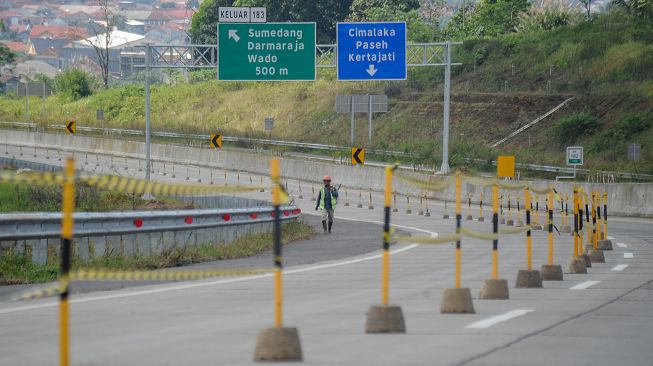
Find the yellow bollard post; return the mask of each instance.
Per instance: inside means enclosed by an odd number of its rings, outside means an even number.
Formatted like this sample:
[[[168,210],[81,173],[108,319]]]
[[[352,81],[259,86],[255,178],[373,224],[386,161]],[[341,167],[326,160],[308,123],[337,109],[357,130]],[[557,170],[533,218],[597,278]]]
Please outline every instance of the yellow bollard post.
[[[444,194],[444,210],[443,219],[449,219],[450,217],[448,209],[448,195],[449,191],[448,188]]]
[[[608,234],[607,225],[608,227],[607,218],[607,211],[608,197],[607,192],[603,192],[603,199],[603,231],[599,230],[599,234],[603,238],[599,242],[599,247],[604,250],[609,250],[607,251],[613,250],[612,241],[608,238]],[[599,192],[597,207],[598,205],[598,219],[600,223],[601,221],[600,213],[601,211],[600,199],[601,197]]]
[[[530,209],[531,197],[529,188],[524,188],[524,202],[526,213],[526,255],[527,269],[518,271],[516,283],[516,288],[542,288],[542,279],[539,270],[532,270],[532,240],[530,224],[531,226],[531,214]]]
[[[587,268],[586,261],[580,257],[580,246],[582,242],[579,232],[581,228],[582,221],[582,217],[580,216],[579,203],[579,188],[574,187],[573,193],[574,225],[573,237],[574,251],[574,256],[570,260],[568,266],[568,272],[574,274],[582,274],[587,273]]]
[[[425,204],[425,208],[426,210],[424,214],[425,217],[430,217],[431,215],[429,209],[428,198],[428,194],[426,193],[424,194]]]
[[[466,220],[470,221],[474,219],[473,218],[471,211],[471,205],[472,195],[468,193],[467,196],[468,205],[467,206],[467,211]]]
[[[60,288],[59,324],[60,328],[59,337],[60,353],[60,366],[68,366],[70,362],[69,327],[69,273],[71,265],[71,243],[73,238],[74,222],[73,215],[75,203],[75,163],[73,158],[69,158],[66,162],[64,172],[64,178],[62,198],[62,220],[61,243],[61,264],[59,280]]]
[[[390,218],[391,214],[392,192],[392,185],[393,167],[386,167],[385,172],[384,213],[383,238],[382,295],[381,306],[372,306],[367,314],[366,329],[366,333],[405,333],[405,323],[401,307],[397,306],[389,306],[389,286],[390,264],[390,256],[389,249],[391,238]]]
[[[348,197],[348,191],[349,190],[345,189],[345,201],[344,206],[348,206],[350,205]]]
[[[412,210],[410,204],[410,196],[406,196],[407,201],[407,205],[406,214],[411,214],[412,212]]]
[[[500,197],[500,218],[499,223],[501,224],[505,224],[506,222],[506,220],[504,216],[503,196],[502,194]]]
[[[372,191],[370,188],[369,193],[369,202],[368,209],[372,210],[373,208],[374,210],[374,207],[372,203]]]
[[[362,187],[359,187],[359,203],[357,204],[357,208],[361,208],[363,207],[362,200]]]
[[[459,237],[456,242],[455,255],[455,288],[448,288],[443,291],[441,306],[441,313],[475,313],[470,290],[469,288],[461,288],[461,263],[462,259],[461,246],[461,241]],[[460,235],[461,229],[462,213],[461,204],[462,196],[461,198],[462,182],[460,172],[456,172],[455,178],[456,222],[456,234]]]
[[[579,196],[579,222],[580,220],[579,228],[580,232],[579,237],[579,247],[580,255],[581,259],[585,260],[587,268],[591,268],[592,265],[589,257],[586,253],[585,238],[589,236],[589,225],[584,224],[586,220],[585,217],[586,211],[584,208],[586,207],[585,202],[585,192],[581,189]]]
[[[418,215],[424,215],[424,211],[423,207],[424,207],[423,201],[423,197],[421,193],[420,194],[419,198],[420,200],[420,208],[418,212]]]
[[[393,194],[393,207],[392,212],[398,212],[397,202],[396,195],[396,191],[394,191]]]
[[[300,179],[298,182],[298,190],[299,192],[298,199],[303,199],[303,193]],[[346,207],[349,204],[345,204]]]
[[[524,222],[522,218],[521,208],[520,203],[519,197],[516,198],[517,204],[517,220],[515,224],[516,227],[522,227],[524,226]]]
[[[563,277],[562,266],[554,264],[554,258],[553,213],[552,209],[554,200],[554,194],[552,190],[549,193],[548,199],[550,203],[549,206],[551,208],[548,213],[548,218],[547,222],[548,230],[548,257],[547,264],[541,266],[541,271],[542,281],[562,281]]]
[[[498,249],[498,240],[499,210],[498,187],[496,184],[492,186],[492,203],[493,215],[492,217],[493,233],[496,236],[493,241],[492,254],[492,278],[484,281],[483,286],[479,294],[479,299],[509,299],[509,294],[508,285],[506,279],[499,279],[498,274],[498,258],[499,254]]]
[[[480,222],[484,222],[483,205],[483,191],[480,191],[479,196],[479,215],[477,221]]]
[[[315,192],[315,188],[313,183],[311,183],[311,190],[312,192],[311,201],[316,201],[317,198]]]
[[[506,222],[506,225],[513,226],[514,224],[514,222],[512,214],[511,199],[510,193],[508,193],[508,218]]]
[[[302,361],[302,352],[297,328],[283,327],[283,292],[282,271],[283,267],[281,233],[281,212],[280,207],[281,203],[280,174],[280,167],[279,160],[275,158],[271,160],[271,177],[274,184],[272,191],[272,201],[274,208],[274,216],[273,225],[274,231],[273,250],[275,271],[274,274],[274,281],[275,289],[274,293],[275,315],[275,323],[274,327],[264,329],[258,335],[254,358],[255,361]]]
[[[605,257],[602,248],[599,248],[598,244],[598,240],[599,232],[597,229],[597,217],[596,212],[598,207],[597,200],[598,192],[591,192],[592,226],[592,245],[589,254],[591,261],[597,263],[605,263]]]

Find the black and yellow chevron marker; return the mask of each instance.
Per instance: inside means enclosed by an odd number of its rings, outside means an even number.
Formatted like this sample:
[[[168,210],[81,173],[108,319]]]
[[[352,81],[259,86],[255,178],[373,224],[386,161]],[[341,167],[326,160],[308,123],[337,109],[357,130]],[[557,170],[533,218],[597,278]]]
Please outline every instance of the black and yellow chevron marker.
[[[401,174],[394,174],[398,179],[424,190],[435,192],[443,191],[450,187],[452,183],[452,181],[450,177],[443,178],[436,182],[429,181],[416,178]]]
[[[65,291],[69,284],[63,281],[60,281],[55,284],[44,288],[26,292],[12,299],[13,301],[30,300],[44,298],[49,297],[58,296]]]

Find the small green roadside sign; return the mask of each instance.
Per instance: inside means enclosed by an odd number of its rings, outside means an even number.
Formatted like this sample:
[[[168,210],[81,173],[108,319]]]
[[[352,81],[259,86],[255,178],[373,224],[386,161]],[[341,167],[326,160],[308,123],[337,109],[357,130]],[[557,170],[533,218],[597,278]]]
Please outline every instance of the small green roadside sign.
[[[314,81],[316,73],[315,68],[316,28],[315,23],[218,23],[218,79],[232,81]]]

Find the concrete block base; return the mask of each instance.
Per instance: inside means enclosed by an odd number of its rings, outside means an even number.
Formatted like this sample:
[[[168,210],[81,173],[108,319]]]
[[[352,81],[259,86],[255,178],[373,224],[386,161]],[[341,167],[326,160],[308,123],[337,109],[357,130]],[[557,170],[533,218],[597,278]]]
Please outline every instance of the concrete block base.
[[[505,299],[509,299],[509,292],[507,280],[503,279],[489,279],[485,280],[479,294],[479,299],[500,300]]]
[[[542,288],[542,281],[539,270],[519,270],[517,275],[516,286],[518,288]]]
[[[258,362],[263,361],[302,361],[302,352],[297,328],[284,328],[271,327],[263,330],[258,334],[256,347],[254,355],[254,361]]]
[[[587,269],[585,260],[583,258],[577,257],[579,258],[573,258],[569,261],[568,268],[567,272],[573,274],[585,274],[587,273]]]
[[[580,258],[585,261],[586,268],[591,268],[592,266],[592,262],[588,254],[583,254],[579,256],[581,257]]]
[[[563,281],[563,273],[561,265],[542,265],[540,272],[541,272],[541,276],[543,281]]]
[[[479,217],[478,217],[477,221],[480,222],[484,222],[484,218],[485,217],[481,216]]]
[[[405,333],[405,323],[401,307],[397,306],[372,306],[367,314],[366,327],[366,333]]]
[[[444,290],[442,299],[440,313],[475,313],[472,300],[471,293],[469,288],[450,288]]]
[[[561,230],[562,233],[571,233],[572,231],[570,226],[568,225],[564,225]]]
[[[609,251],[613,250],[612,240],[599,240],[598,243],[598,248],[605,251],[605,250]]]
[[[425,217],[430,217],[431,215],[429,211],[426,211],[424,214]]]
[[[515,226],[518,227],[523,227],[524,225],[523,221],[520,220],[516,222]]]
[[[412,214],[412,210],[411,209],[407,209],[405,213],[408,214]]]
[[[514,226],[515,223],[514,220],[510,219],[508,220],[506,220],[506,225],[510,226]]]
[[[531,224],[532,231],[533,230],[542,230],[542,225],[538,224]]]
[[[359,205],[358,203],[356,207],[358,208],[362,208],[363,206],[363,205],[359,203]]]
[[[448,214],[443,214],[443,219],[449,219],[450,217],[450,215]]]
[[[473,216],[471,215],[467,215],[466,218],[466,220],[471,221],[473,220]]]
[[[589,253],[589,256],[592,262],[597,263],[605,263],[605,258],[604,253],[602,249],[591,249]]]
[[[499,220],[499,223],[502,224],[506,224],[506,222],[505,218],[501,217]]]
[[[423,216],[424,215],[424,211],[423,210],[419,210],[417,214]]]

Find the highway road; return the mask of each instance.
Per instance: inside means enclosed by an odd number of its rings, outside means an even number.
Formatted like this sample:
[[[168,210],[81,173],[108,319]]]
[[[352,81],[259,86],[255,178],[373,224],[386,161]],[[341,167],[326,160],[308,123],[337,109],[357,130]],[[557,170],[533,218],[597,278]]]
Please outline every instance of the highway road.
[[[653,256],[651,220],[611,218],[609,227],[615,250],[606,253],[606,264],[593,264],[586,275],[565,274],[565,281],[544,283],[543,289],[514,289],[517,270],[525,268],[524,234],[504,236],[500,242],[500,277],[509,279],[510,300],[477,300],[482,281],[491,277],[491,243],[467,238],[463,240],[463,285],[472,289],[476,314],[439,314],[442,289],[454,286],[454,246],[401,243],[393,245],[390,302],[402,307],[406,320],[407,334],[373,335],[364,333],[365,314],[371,305],[380,304],[381,260],[373,244],[375,235],[380,249],[382,210],[356,207],[353,199],[350,207],[338,206],[335,234],[318,234],[315,241],[292,243],[287,250],[290,261],[292,250],[307,251],[314,261],[286,262],[284,324],[298,327],[304,354],[304,363],[310,365],[551,365],[651,365],[653,354],[650,337],[653,326]],[[273,324],[273,283],[271,275],[259,276],[152,285],[73,295],[71,303],[72,362],[77,365],[167,365],[190,364],[251,365],[258,331]],[[57,365],[57,303],[53,298],[23,302],[0,302],[0,365]],[[418,235],[453,233],[454,220],[442,220],[442,203],[431,204],[431,218],[407,213],[401,204],[392,222],[403,231]],[[556,262],[565,265],[571,256],[571,236],[556,236]],[[546,233],[534,231],[534,265],[538,268],[546,258]],[[306,215],[315,214],[305,186],[303,199],[295,199]],[[489,232],[490,222],[463,221],[464,226]],[[253,192],[247,196],[267,198],[270,192]],[[296,183],[288,182],[291,193],[298,194]],[[157,174],[155,179],[173,179],[168,175]],[[373,194],[373,203],[381,202],[379,194]],[[125,171],[115,161],[114,171]],[[228,173],[229,181],[236,179],[234,173]],[[252,266],[262,259],[252,259]]]

